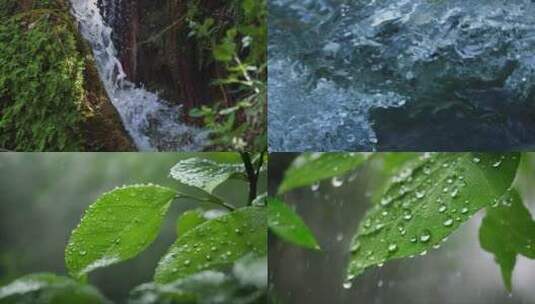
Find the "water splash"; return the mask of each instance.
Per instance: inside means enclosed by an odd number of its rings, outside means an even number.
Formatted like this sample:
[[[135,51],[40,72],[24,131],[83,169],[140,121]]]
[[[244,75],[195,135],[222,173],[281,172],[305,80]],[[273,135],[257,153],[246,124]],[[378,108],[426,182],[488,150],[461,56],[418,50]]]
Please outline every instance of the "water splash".
[[[117,56],[117,51],[112,39],[113,31],[105,22],[100,12],[97,0],[71,0],[73,14],[79,23],[79,30],[92,47],[98,70],[106,90],[113,104],[119,113],[126,129],[134,141],[138,149],[144,151],[193,151],[202,150],[206,142],[207,132],[181,123],[181,106],[174,106],[170,105],[156,94],[136,86],[126,79],[126,75]],[[117,18],[116,14],[107,18]]]
[[[527,123],[534,123],[526,110],[533,111],[535,102],[535,56],[532,51],[535,46],[535,6],[531,0],[490,0],[482,2],[461,0],[385,0],[363,1],[331,0],[270,0],[269,88],[269,143],[273,151],[373,150],[381,146],[381,130],[403,133],[406,129],[387,116],[380,121],[383,125],[376,125],[375,114],[399,107],[412,110],[405,115],[436,117],[436,126],[457,135],[451,142],[470,136],[464,127],[456,127],[457,120],[470,127],[474,134],[466,144],[485,145],[491,143],[493,135],[499,135],[505,139],[500,145],[525,145],[534,139],[524,131]],[[425,130],[409,130],[417,133],[406,139],[422,144]],[[393,136],[399,147],[406,144]],[[489,116],[495,122],[489,123]]]

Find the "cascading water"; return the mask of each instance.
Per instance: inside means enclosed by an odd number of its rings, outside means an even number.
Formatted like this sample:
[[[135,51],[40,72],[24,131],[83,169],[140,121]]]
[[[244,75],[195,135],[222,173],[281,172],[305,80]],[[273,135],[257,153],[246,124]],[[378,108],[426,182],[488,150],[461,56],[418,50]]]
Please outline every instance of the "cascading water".
[[[452,150],[505,149],[512,147],[533,146],[535,134],[525,131],[533,129],[535,105],[535,3],[531,0],[445,0],[269,0],[269,146],[272,151],[313,151],[390,149],[399,150],[437,149]]]
[[[99,4],[104,7],[109,7],[113,5],[120,5],[121,1],[99,0],[71,0],[73,14],[79,23],[79,30],[92,47],[98,70],[108,94],[113,104],[118,111],[125,127],[133,139],[139,150],[146,151],[193,151],[202,150],[207,138],[207,132],[184,124],[180,122],[181,107],[169,105],[156,94],[135,86],[132,82],[126,80],[126,75],[117,56],[117,51],[112,38],[112,28],[106,23],[99,9]],[[116,19],[118,10],[110,10],[114,13],[105,17],[108,22],[112,22]]]

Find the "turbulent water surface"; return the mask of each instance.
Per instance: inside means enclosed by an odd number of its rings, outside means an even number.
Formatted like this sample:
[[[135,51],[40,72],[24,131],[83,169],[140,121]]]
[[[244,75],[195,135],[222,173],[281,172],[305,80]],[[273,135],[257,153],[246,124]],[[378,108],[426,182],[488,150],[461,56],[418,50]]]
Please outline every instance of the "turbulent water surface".
[[[71,0],[73,14],[79,22],[81,33],[92,47],[98,69],[103,82],[113,104],[118,111],[127,130],[140,150],[147,151],[155,150],[168,151],[190,151],[201,150],[206,140],[206,132],[186,125],[180,122],[181,108],[170,105],[156,94],[137,87],[126,79],[126,75],[117,56],[117,52],[112,39],[113,30],[103,19],[97,4],[110,6],[116,2],[108,0]],[[107,19],[119,18],[120,11],[114,11],[114,16],[107,16]]]
[[[418,149],[432,148],[449,149],[526,147],[535,144],[533,132],[526,131],[535,127],[535,3],[530,0],[354,0],[270,0],[269,87],[269,143],[272,151],[378,149]]]

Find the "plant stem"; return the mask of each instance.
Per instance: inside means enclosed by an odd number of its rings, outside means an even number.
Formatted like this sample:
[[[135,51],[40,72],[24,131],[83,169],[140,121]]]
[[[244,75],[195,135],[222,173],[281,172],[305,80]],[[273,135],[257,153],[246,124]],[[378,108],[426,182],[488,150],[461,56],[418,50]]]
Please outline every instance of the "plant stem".
[[[249,182],[249,194],[248,205],[251,205],[255,198],[256,198],[257,190],[257,185],[258,175],[253,166],[250,155],[248,152],[240,152],[241,157],[245,167],[246,172]]]

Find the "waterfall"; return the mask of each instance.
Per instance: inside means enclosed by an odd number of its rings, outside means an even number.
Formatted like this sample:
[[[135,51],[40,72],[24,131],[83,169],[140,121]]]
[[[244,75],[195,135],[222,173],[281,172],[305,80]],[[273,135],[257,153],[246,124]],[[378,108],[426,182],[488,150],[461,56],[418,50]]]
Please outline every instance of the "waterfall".
[[[122,0],[71,0],[73,14],[79,23],[79,29],[84,38],[88,41],[92,48],[100,76],[111,101],[120,114],[123,123],[139,150],[144,151],[197,151],[202,149],[206,142],[207,132],[180,122],[181,116],[181,106],[172,106],[155,94],[135,85],[126,79],[126,75],[118,58],[117,48],[114,46],[113,31],[107,22],[114,23],[119,17]],[[99,6],[105,8],[106,18],[101,13]]]

